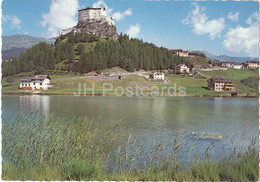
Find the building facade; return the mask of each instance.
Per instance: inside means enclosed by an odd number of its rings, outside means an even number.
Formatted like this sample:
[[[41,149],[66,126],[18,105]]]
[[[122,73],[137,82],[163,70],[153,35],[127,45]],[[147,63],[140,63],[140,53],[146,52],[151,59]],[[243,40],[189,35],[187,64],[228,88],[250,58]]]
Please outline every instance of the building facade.
[[[226,79],[222,78],[212,77],[212,78],[208,80],[208,88],[213,91],[233,91],[235,90],[235,86],[233,80],[231,79]]]
[[[53,87],[52,86],[51,84],[50,86],[50,77],[47,75],[36,75],[35,77],[29,78],[24,78],[20,79],[20,89],[23,90],[33,90],[31,91],[38,90],[46,90]]]
[[[114,20],[113,21],[112,17],[108,17],[106,13],[106,9],[104,8],[94,8],[89,7],[79,10],[78,11],[78,21],[79,23],[88,22],[93,20],[98,21],[107,21],[109,25],[115,25]]]
[[[259,67],[259,63],[256,61],[247,61],[246,64],[248,65],[248,69],[257,69]]]
[[[188,66],[184,64],[180,64],[175,67],[175,71],[177,74],[190,73],[190,71],[188,70],[190,70]]]
[[[177,55],[181,57],[188,57],[189,55],[189,51],[181,49],[170,49],[171,52],[175,55]]]
[[[224,67],[232,68],[232,66],[233,62],[221,62],[221,66]]]
[[[238,63],[233,63],[232,66],[232,68],[237,69],[242,69],[242,64]]]
[[[165,79],[164,74],[162,71],[156,71],[158,72],[154,72],[153,75],[153,79],[158,80],[164,80]]]

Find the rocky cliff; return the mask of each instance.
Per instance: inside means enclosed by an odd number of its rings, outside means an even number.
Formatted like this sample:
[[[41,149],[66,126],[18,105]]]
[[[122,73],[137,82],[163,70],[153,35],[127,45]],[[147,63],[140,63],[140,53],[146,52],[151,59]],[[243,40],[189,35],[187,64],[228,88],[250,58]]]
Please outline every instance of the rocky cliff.
[[[93,35],[115,39],[118,39],[118,36],[116,28],[114,25],[109,25],[107,21],[97,20],[90,20],[92,21],[79,22],[76,26],[71,29],[69,29],[69,33],[67,30],[64,30],[68,32],[60,34],[65,35],[71,33],[81,33]]]

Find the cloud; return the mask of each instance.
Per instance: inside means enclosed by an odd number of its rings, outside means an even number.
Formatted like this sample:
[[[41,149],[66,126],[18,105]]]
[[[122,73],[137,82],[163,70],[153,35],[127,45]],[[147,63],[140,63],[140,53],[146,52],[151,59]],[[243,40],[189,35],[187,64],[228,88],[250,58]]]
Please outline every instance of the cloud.
[[[230,20],[235,22],[238,21],[239,13],[239,12],[231,14],[233,13],[231,12],[229,12],[227,18],[230,19]]]
[[[111,16],[113,9],[107,6],[107,4],[102,0],[101,0],[97,1],[97,2],[93,4],[93,8],[101,8],[105,7],[106,9],[107,16]]]
[[[108,7],[106,3],[102,0],[98,0],[97,2],[93,4],[93,8],[101,8],[105,7],[106,9],[107,16],[111,16],[114,20],[119,21],[123,19],[124,19],[125,16],[131,16],[132,14],[132,9],[130,8],[123,12],[124,13],[120,12],[117,12],[113,13],[114,10],[112,8]]]
[[[228,50],[236,53],[243,52],[247,53],[249,56],[254,57],[258,57],[258,20],[255,20],[254,23],[252,18],[251,20],[247,22],[251,24],[247,27],[244,27],[238,26],[235,28],[230,28],[228,32],[225,36],[225,38],[223,42],[222,43],[225,49],[226,48]],[[249,17],[249,18],[254,16],[254,14]]]
[[[20,25],[21,21],[17,16],[6,15],[2,17],[2,19],[5,23],[6,22],[10,21],[11,23],[11,25],[12,29],[16,28],[20,29]]]
[[[195,3],[192,4],[196,7],[188,15],[182,22],[185,24],[187,24],[191,25],[192,28],[193,26],[193,32],[198,35],[209,34],[210,38],[211,39],[215,39],[216,35],[218,37],[220,37],[222,31],[225,27],[225,19],[221,17],[222,18],[209,20],[208,21],[209,17],[203,12],[207,11],[205,7],[201,7],[201,8]]]
[[[254,21],[255,20],[259,21],[258,20],[259,17],[257,12],[254,13],[250,16],[249,17],[246,22],[248,24],[252,24]]]
[[[132,14],[132,9],[130,8],[128,9],[122,13],[120,12],[115,12],[112,16],[113,19],[117,21],[119,21],[123,19],[124,19],[125,16],[131,16]]]
[[[79,4],[78,0],[52,0],[52,1],[49,12],[45,14],[42,15],[43,19],[41,22],[40,22],[42,26],[48,26],[48,34],[51,38],[52,37],[58,36],[58,32],[62,29],[70,28],[71,27],[76,25],[77,21],[76,15],[79,8]]]
[[[134,25],[130,25],[129,30],[128,28],[127,34],[130,36],[128,37],[135,38],[138,36],[138,35],[141,29],[140,25],[137,23]]]

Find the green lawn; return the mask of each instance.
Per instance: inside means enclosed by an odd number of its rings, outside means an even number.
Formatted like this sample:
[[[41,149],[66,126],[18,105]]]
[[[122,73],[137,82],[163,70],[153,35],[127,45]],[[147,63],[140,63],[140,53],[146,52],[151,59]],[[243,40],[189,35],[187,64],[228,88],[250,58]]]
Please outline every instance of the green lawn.
[[[230,78],[234,80],[241,80],[250,77],[258,75],[258,70],[251,71],[247,70],[230,69],[226,70],[222,70],[208,71],[201,71],[201,73],[205,75],[207,78],[216,77]]]
[[[172,75],[166,74],[167,79],[171,81],[170,85],[173,86],[175,82],[176,83],[177,88],[181,86],[185,87],[187,95],[201,95],[216,96],[220,95],[225,96],[229,96],[231,95],[227,92],[217,92],[211,91],[207,89],[207,79],[208,79],[214,76],[217,77],[230,78],[234,80],[235,82],[236,88],[239,89],[239,92],[241,96],[257,96],[258,94],[258,89],[255,89],[255,87],[249,87],[241,83],[241,80],[247,78],[255,76],[259,75],[258,74],[258,70],[251,71],[245,70],[229,69],[227,70],[206,71],[202,71],[200,72],[206,76],[206,79],[193,78],[189,76],[179,75]]]

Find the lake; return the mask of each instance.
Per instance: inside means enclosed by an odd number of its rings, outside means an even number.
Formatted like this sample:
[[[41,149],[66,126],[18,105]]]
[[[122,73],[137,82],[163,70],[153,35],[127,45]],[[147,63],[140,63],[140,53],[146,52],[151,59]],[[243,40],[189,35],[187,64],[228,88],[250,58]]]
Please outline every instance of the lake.
[[[183,139],[191,149],[193,155],[197,152],[204,153],[206,149],[210,144],[214,143],[214,147],[211,151],[211,159],[218,160],[224,156],[228,156],[232,152],[234,147],[236,147],[242,150],[247,149],[250,143],[250,139],[255,137],[258,145],[259,126],[258,128],[258,99],[254,98],[219,98],[173,97],[107,97],[97,96],[93,97],[89,96],[86,97],[82,96],[78,97],[72,96],[42,96],[38,95],[28,96],[10,96],[4,95],[2,98],[2,118],[5,119],[19,113],[29,113],[38,111],[39,114],[47,115],[58,113],[64,117],[72,115],[81,116],[85,116],[95,121],[97,127],[101,127],[107,122],[122,121],[125,126],[125,132],[129,134],[137,143],[141,143],[147,145],[152,142],[157,143],[163,140],[167,143],[179,132],[186,132]],[[210,132],[219,133],[223,136],[223,140],[213,140],[209,139],[203,140],[198,140],[193,137],[192,132]],[[191,161],[190,156],[183,148],[183,161]]]

